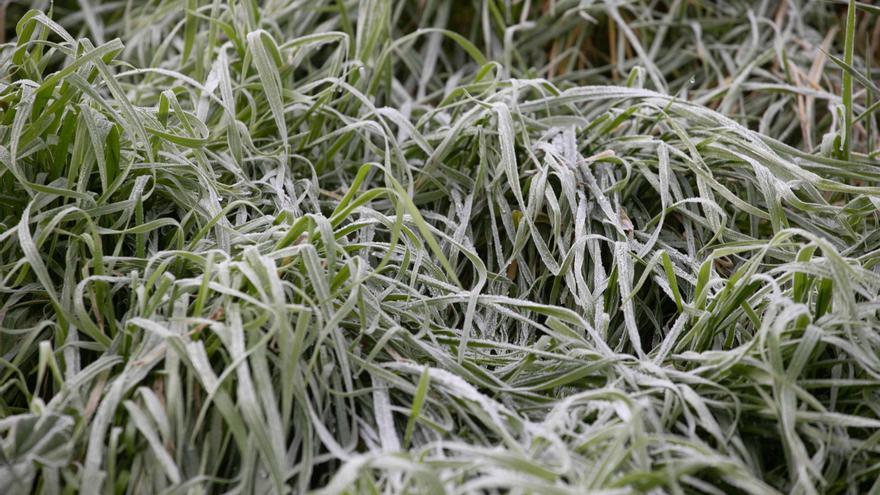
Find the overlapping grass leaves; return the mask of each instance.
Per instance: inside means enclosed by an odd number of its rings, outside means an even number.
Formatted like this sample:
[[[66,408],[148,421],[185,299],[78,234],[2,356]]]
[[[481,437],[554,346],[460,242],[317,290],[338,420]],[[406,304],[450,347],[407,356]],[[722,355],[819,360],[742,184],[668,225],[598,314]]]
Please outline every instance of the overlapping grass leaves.
[[[871,78],[855,75],[855,20],[845,24],[845,51],[829,76],[815,58],[832,49],[832,5],[792,11],[745,11],[749,24],[727,30],[735,5],[645,10],[638,4],[549,3],[543,11],[525,4],[425,2],[422,6],[377,0],[365,2],[169,2],[26,14],[19,19],[14,42],[4,45],[0,94],[0,347],[2,351],[2,480],[14,490],[53,493],[68,485],[84,493],[158,492],[489,493],[774,492],[815,493],[878,489],[878,410],[878,166],[871,148],[875,106],[868,90],[834,91]],[[85,32],[69,32],[85,17]]]

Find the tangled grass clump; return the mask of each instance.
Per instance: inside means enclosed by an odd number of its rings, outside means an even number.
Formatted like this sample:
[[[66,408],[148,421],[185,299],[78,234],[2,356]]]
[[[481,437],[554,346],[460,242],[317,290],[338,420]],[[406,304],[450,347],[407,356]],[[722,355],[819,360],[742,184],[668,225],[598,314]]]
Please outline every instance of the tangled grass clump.
[[[517,0],[257,0],[37,1],[5,4],[6,40],[0,50],[0,485],[10,493],[520,493],[524,494],[627,493],[880,493],[880,153],[877,122],[878,7],[858,2],[775,1]]]

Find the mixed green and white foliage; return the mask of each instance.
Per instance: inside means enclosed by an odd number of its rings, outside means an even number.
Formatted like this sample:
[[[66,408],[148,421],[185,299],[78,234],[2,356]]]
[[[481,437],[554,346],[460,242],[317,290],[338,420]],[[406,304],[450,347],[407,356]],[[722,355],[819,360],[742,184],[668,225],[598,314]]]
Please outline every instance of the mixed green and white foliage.
[[[133,0],[25,1],[2,2],[7,41],[0,49],[0,485],[5,493],[166,494],[249,493],[673,493],[880,493],[880,174],[876,64],[880,61],[879,8],[866,3],[810,0]]]

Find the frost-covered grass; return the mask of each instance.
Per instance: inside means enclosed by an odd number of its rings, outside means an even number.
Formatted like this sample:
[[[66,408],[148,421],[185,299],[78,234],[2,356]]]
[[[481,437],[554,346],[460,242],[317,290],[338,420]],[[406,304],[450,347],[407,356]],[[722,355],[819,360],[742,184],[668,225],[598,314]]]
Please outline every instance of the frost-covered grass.
[[[3,11],[7,28],[0,58],[0,486],[7,493],[151,494],[264,493],[794,493],[880,493],[880,178],[877,69],[880,58],[879,7],[853,1],[527,0],[247,0],[11,1]]]

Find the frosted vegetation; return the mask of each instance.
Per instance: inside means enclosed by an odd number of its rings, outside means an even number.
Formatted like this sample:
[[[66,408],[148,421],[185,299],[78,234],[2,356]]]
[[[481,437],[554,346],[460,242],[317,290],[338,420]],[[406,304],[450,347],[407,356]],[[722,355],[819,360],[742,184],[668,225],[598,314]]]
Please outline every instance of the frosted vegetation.
[[[6,42],[0,48],[0,486],[9,493],[153,494],[264,493],[477,493],[552,494],[615,493],[880,493],[880,138],[877,131],[880,8],[855,1],[515,0],[243,0],[59,1],[10,2],[5,8]]]

